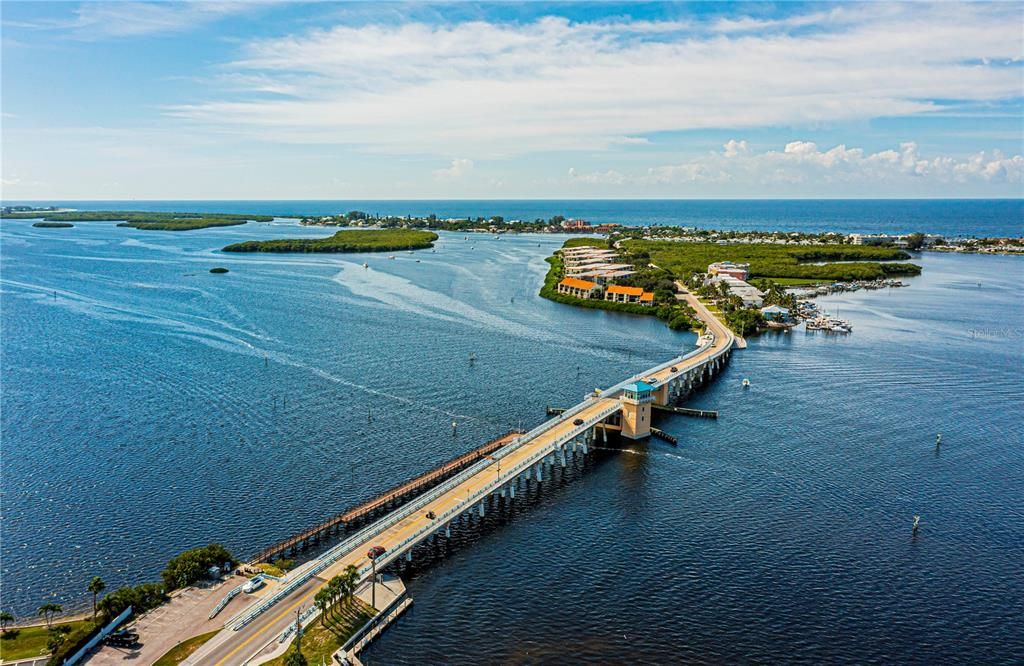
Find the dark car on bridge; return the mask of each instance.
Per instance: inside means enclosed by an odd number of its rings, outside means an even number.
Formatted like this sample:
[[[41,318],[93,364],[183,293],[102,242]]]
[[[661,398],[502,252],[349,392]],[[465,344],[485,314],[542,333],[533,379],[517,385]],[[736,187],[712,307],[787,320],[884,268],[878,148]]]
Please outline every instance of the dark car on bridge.
[[[368,551],[367,556],[369,559],[374,560],[386,553],[386,549],[382,546],[378,545],[374,546]]]
[[[584,421],[583,419],[579,418],[578,418],[573,421],[573,424],[577,426],[582,425],[583,425]]]
[[[674,373],[678,371],[678,369],[676,366],[672,366],[670,369],[670,371]]]

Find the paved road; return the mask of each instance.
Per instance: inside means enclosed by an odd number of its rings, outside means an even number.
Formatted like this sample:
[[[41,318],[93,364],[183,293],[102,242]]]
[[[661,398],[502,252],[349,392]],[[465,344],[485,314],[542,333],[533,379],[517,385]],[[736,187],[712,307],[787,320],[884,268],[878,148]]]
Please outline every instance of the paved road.
[[[576,428],[571,421],[580,418],[588,421],[608,409],[619,405],[618,399],[607,398],[597,400],[587,407],[512,451],[499,460],[493,461],[472,477],[439,496],[416,513],[396,521],[384,532],[355,546],[333,564],[239,631],[224,630],[196,653],[186,664],[242,664],[270,641],[276,639],[294,619],[298,608],[308,608],[320,587],[351,564],[361,568],[369,564],[366,554],[370,547],[380,545],[390,552],[422,529],[437,522],[426,517],[426,513],[432,511],[439,517],[452,508],[464,506],[468,498],[492,482],[507,474],[510,469],[567,436]]]
[[[281,634],[296,617],[296,610],[309,608],[318,589],[332,577],[340,573],[350,564],[361,569],[369,564],[366,554],[370,547],[380,545],[390,552],[423,529],[434,524],[440,529],[444,526],[425,516],[429,511],[440,517],[451,509],[465,505],[468,499],[501,476],[503,466],[505,475],[515,466],[570,435],[575,428],[572,421],[579,419],[589,422],[607,410],[620,404],[617,397],[604,397],[596,400],[579,412],[568,415],[559,423],[512,451],[499,460],[493,461],[473,476],[438,496],[416,513],[394,521],[384,532],[353,546],[348,553],[238,631],[224,630],[193,655],[185,664],[214,664],[218,666],[243,664]],[[736,337],[694,297],[687,293],[683,295],[715,336],[714,342],[705,346],[696,354],[676,364],[676,373],[668,367],[640,377],[655,377],[660,383],[706,361],[712,356],[733,345]]]

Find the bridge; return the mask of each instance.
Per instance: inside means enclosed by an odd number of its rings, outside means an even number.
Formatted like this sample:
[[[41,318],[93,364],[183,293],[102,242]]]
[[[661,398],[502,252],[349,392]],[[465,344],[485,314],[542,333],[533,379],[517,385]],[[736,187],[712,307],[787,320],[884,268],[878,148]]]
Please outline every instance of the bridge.
[[[552,465],[566,466],[569,458],[587,455],[599,439],[606,441],[610,430],[632,440],[650,436],[652,405],[665,405],[713,375],[725,362],[735,340],[733,334],[690,294],[683,295],[707,326],[709,339],[699,348],[632,377],[612,387],[587,395],[583,401],[530,431],[517,436],[434,487],[347,538],[313,560],[291,572],[277,589],[226,621],[224,629],[183,663],[227,665],[258,663],[265,649],[276,644],[295,622],[297,610],[312,609],[314,594],[332,578],[350,565],[356,566],[361,582],[370,578],[373,571],[403,557],[411,560],[414,546],[428,539],[449,537],[454,522],[475,512],[484,517],[490,497],[499,496],[512,501],[525,482],[541,483]],[[373,564],[367,557],[368,549],[379,545],[386,550]]]

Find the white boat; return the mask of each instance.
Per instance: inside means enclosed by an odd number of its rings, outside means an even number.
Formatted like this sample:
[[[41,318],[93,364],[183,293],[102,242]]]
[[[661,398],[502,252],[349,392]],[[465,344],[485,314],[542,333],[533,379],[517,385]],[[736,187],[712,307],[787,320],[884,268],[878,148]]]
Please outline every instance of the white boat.
[[[362,266],[364,269],[368,268],[368,263],[364,262],[362,265]]]
[[[390,260],[394,260],[396,257],[393,255],[391,255],[387,258]]]
[[[744,378],[742,381],[742,385],[744,388],[748,388],[751,384],[750,380],[748,378]]]

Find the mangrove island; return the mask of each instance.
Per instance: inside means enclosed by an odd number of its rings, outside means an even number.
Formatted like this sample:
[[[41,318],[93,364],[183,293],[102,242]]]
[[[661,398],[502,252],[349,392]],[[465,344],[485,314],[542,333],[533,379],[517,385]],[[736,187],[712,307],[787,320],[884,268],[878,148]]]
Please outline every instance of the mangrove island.
[[[302,239],[283,239],[263,241],[248,241],[232,244],[222,248],[226,252],[334,253],[375,252],[424,249],[432,246],[439,236],[432,232],[401,228],[391,229],[359,230],[341,230],[326,238]]]

